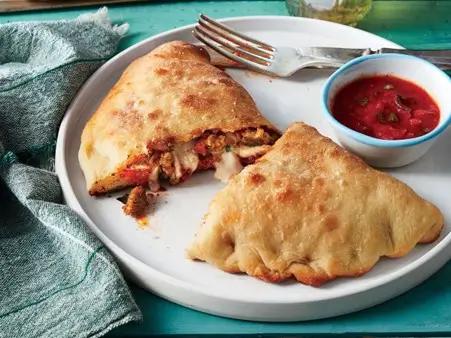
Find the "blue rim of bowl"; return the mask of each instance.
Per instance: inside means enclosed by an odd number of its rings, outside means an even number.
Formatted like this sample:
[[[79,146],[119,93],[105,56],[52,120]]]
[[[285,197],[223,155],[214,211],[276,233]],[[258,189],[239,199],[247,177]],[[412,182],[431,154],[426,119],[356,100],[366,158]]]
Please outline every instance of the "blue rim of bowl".
[[[448,80],[451,89],[451,78],[444,72],[436,66],[428,61],[411,55],[397,54],[385,53],[387,54],[377,54],[362,56],[348,62],[333,73],[328,79],[322,89],[322,106],[324,114],[328,121],[340,129],[350,137],[357,141],[371,146],[391,148],[413,146],[429,140],[437,136],[445,130],[451,122],[451,114],[449,114],[446,120],[440,125],[429,133],[419,137],[409,139],[397,140],[385,140],[372,137],[361,133],[347,127],[336,120],[332,114],[328,106],[328,95],[332,82],[344,72],[354,66],[370,59],[395,58],[402,58],[414,60],[422,63],[433,71],[438,72],[447,82]]]

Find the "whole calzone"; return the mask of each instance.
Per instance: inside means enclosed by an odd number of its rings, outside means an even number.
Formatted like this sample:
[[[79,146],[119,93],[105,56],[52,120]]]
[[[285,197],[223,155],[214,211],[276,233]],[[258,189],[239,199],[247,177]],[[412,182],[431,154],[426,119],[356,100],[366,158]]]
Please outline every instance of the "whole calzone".
[[[165,178],[173,185],[188,179],[194,171],[217,168],[217,179],[225,180],[265,153],[281,134],[267,119],[262,116],[248,92],[225,72],[211,65],[208,54],[201,49],[185,42],[174,41],[162,45],[130,64],[84,128],[79,151],[79,161],[85,177],[87,188],[92,196],[132,186],[150,186],[151,190],[158,191],[160,178]]]
[[[410,187],[387,174],[373,169],[357,157],[349,153],[331,140],[323,136],[313,128],[302,123],[293,123],[266,155],[231,179],[227,186],[216,195],[192,246],[188,250],[188,256],[192,259],[205,261],[225,271],[234,273],[243,272],[269,282],[279,282],[292,277],[305,284],[316,286],[340,276],[359,276],[369,271],[382,256],[397,257],[405,255],[419,243],[429,243],[437,239],[444,224],[444,219],[438,208],[420,197]]]

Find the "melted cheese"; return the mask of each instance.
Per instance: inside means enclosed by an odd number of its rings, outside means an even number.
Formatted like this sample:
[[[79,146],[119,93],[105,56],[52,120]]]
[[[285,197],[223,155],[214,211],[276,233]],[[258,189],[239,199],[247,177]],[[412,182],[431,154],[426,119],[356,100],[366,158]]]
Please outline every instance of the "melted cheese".
[[[270,150],[271,146],[267,145],[257,146],[247,146],[241,145],[239,146],[233,147],[233,152],[236,153],[239,157],[244,158],[248,158],[254,156],[261,156],[265,154]]]
[[[220,181],[227,182],[234,175],[240,172],[244,168],[241,164],[237,155],[232,152],[224,152],[221,157],[221,160],[215,164],[216,170],[215,174],[215,178],[219,179]]]
[[[233,147],[232,151],[222,153],[220,162],[215,163],[216,172],[215,173],[215,177],[223,182],[227,182],[234,175],[240,172],[243,168],[238,157],[245,158],[264,155],[271,147],[267,145],[257,146],[242,146]],[[176,144],[172,152],[174,164],[174,174],[177,179],[180,179],[185,171],[188,170],[192,173],[196,170],[199,164],[199,155],[193,151],[194,141],[178,144]],[[159,188],[158,175],[160,167],[156,167],[152,168],[151,164],[137,164],[132,166],[133,169],[152,169],[149,179],[149,185],[152,191],[157,191]]]
[[[152,169],[152,165],[148,163],[144,163],[139,164],[133,164],[129,167],[130,169],[143,170]]]
[[[150,190],[150,191],[155,192],[156,192],[160,189],[159,176],[160,168],[159,166],[155,166],[152,170],[149,176],[148,182]]]
[[[198,155],[193,151],[194,141],[184,143],[176,145],[173,152],[174,164],[176,178],[180,178],[183,174],[183,169],[186,169],[193,173],[197,168],[199,163],[199,159]]]
[[[180,179],[183,173],[182,174],[182,169],[181,162],[178,156],[175,155],[175,151],[173,152],[174,170],[175,170],[174,173],[176,178],[179,179]]]

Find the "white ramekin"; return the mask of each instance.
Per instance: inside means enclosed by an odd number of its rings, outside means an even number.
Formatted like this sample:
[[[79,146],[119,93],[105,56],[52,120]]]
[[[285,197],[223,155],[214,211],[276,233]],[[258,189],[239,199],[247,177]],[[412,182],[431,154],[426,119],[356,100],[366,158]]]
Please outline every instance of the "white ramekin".
[[[414,162],[427,152],[451,122],[451,79],[441,70],[429,62],[417,57],[398,54],[376,54],[357,58],[347,63],[332,74],[323,87],[322,96],[323,113],[332,126],[339,142],[342,146],[363,159],[371,166],[383,168],[390,168],[403,166]],[[331,112],[331,104],[338,90],[348,83],[361,77],[371,75],[392,75],[412,82],[425,89],[435,101],[440,110],[440,118],[438,126],[431,132],[419,137],[401,140],[384,140],[371,137],[350,129],[336,120]]]

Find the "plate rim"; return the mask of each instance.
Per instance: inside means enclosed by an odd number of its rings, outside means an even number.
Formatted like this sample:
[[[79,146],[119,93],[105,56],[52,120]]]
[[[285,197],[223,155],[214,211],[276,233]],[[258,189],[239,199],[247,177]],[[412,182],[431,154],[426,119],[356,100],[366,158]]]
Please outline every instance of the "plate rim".
[[[356,289],[344,291],[334,295],[329,294],[321,295],[307,301],[303,301],[297,298],[293,300],[279,300],[271,299],[261,300],[257,302],[253,299],[248,299],[241,296],[235,297],[230,294],[219,293],[213,290],[209,290],[167,274],[148,265],[118,245],[105,234],[92,220],[83,209],[70,183],[66,166],[65,153],[66,141],[70,127],[69,120],[73,118],[75,107],[80,99],[95,80],[98,74],[103,73],[107,68],[132,50],[152,42],[157,39],[172,35],[179,32],[194,28],[196,24],[189,24],[153,35],[129,47],[117,54],[97,69],[81,87],[68,107],[61,122],[58,133],[55,156],[55,171],[59,179],[66,203],[79,214],[97,237],[108,247],[114,248],[114,252],[118,252],[126,258],[137,264],[154,278],[165,283],[169,283],[174,287],[213,298],[247,304],[251,303],[256,304],[286,305],[315,303],[320,301],[335,300],[362,293],[382,286],[408,274],[414,270],[420,267],[432,258],[442,252],[451,242],[451,232],[444,237],[437,245],[416,260],[389,274]],[[358,31],[362,34],[384,40],[390,47],[404,49],[403,47],[387,39],[363,30],[327,21],[279,15],[260,15],[256,16],[244,16],[232,17],[217,19],[221,22],[228,23],[247,21],[273,20],[292,21],[304,21],[334,27],[351,31]]]

